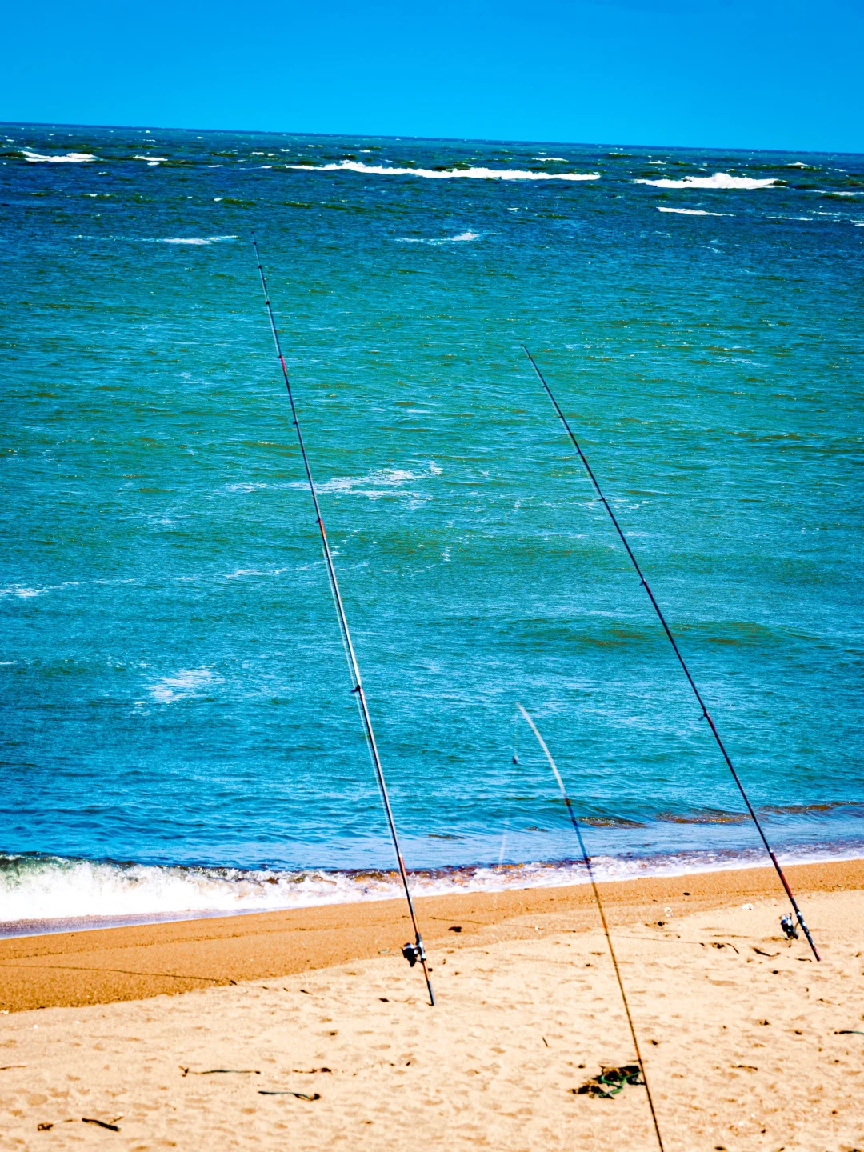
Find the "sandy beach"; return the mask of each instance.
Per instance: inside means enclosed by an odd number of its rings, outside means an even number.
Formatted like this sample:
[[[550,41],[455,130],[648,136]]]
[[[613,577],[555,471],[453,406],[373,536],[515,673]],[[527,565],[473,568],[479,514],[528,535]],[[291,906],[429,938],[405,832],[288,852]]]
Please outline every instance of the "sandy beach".
[[[427,898],[418,902],[439,1004],[425,1003],[423,982],[397,952],[408,935],[401,905],[388,902],[0,941],[3,988],[2,1127],[5,1147],[232,1148],[403,1148],[412,1144],[452,1148],[639,1150],[657,1148],[643,1087],[631,1085],[609,1100],[577,1092],[604,1067],[631,1063],[635,1057],[606,947],[587,886]],[[864,1149],[864,967],[860,929],[864,919],[864,861],[792,867],[789,871],[824,959],[816,965],[803,941],[786,941],[778,924],[787,907],[771,870],[755,869],[606,884],[603,893],[667,1150],[846,1152]]]

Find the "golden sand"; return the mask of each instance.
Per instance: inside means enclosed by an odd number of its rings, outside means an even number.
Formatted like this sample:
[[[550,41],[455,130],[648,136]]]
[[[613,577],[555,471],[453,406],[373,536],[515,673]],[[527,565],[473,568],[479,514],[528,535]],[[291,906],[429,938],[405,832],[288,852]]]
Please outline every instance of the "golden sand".
[[[604,1066],[632,1063],[634,1052],[589,888],[580,886],[417,900],[439,1004],[428,1007],[421,975],[398,955],[409,935],[401,904],[388,902],[0,941],[4,1015],[0,1029],[0,1129],[3,1148],[110,1146],[125,1149],[406,1149],[410,1147],[627,1152],[657,1148],[643,1087],[629,1085],[611,1100],[577,1093]],[[605,884],[602,890],[667,1150],[864,1152],[864,861],[788,869],[824,958],[816,965],[803,941],[786,941],[778,927],[786,902],[770,869],[757,869]]]

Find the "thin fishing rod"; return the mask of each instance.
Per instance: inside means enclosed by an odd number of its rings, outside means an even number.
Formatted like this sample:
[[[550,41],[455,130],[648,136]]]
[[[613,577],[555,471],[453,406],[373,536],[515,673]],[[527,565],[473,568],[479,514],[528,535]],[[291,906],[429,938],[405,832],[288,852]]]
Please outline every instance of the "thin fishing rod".
[[[356,656],[351,637],[313,478],[300,426],[290,381],[282,350],[257,241],[253,235],[252,240],[271,329],[290,404],[292,417],[315,510],[330,585],[353,685],[351,690],[357,700],[395,851],[415,937],[415,943],[406,945],[402,951],[412,968],[419,960],[422,967],[429,995],[430,1005],[434,1006],[435,1001],[427,964],[427,960],[415,912],[406,869],[401,851],[395,823]]]
[[[524,707],[517,701],[515,705],[530,727],[547,759],[553,772],[578,840],[583,859],[589,876],[622,1000],[638,1063],[646,1089],[646,1093],[656,1136],[660,1152],[664,1152],[664,1146],[644,1064],[642,1058],[637,1036],[599,891],[591,859],[585,845],[580,825],[554,760],[542,736],[532,718]]]
[[[768,841],[767,837],[723,742],[658,603],[644,575],[627,539],[590,466],[587,459],[549,385],[529,350],[523,345],[524,350],[553,405],[573,444],[601,502],[605,508],[645,590],[669,640],[717,744],[730,771],[790,902],[798,922],[817,961],[821,959],[801,911],[780,864]]]

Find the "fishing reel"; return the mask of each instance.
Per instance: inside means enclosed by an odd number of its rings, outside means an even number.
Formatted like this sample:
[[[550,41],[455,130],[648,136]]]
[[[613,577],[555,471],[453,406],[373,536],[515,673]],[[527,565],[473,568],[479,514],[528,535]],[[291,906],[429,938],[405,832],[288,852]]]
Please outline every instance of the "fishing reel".
[[[412,968],[418,962],[425,963],[426,957],[422,943],[419,939],[417,943],[406,943],[402,949],[402,954]]]
[[[780,919],[781,928],[786,938],[790,940],[799,938],[798,930],[791,914],[787,914]]]

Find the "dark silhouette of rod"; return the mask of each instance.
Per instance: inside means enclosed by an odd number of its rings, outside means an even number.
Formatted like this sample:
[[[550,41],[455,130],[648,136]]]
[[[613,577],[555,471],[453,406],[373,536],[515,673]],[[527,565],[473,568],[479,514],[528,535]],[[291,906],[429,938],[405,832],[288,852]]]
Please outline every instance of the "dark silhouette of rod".
[[[406,870],[400,847],[394,819],[358,664],[351,637],[313,478],[298,418],[293,394],[282,350],[257,242],[254,235],[252,239],[271,329],[290,404],[292,417],[315,510],[330,585],[353,685],[351,691],[356,696],[392,839],[415,937],[415,943],[406,945],[402,952],[412,967],[419,961],[422,966],[431,1005],[435,1003],[425,952],[417,921]]]
[[[662,611],[647,581],[620,525],[597,480],[555,396],[530,351],[523,345],[524,350],[569,436],[587,472],[600,500],[609,516],[660,621],[725,761],[730,771],[790,902],[798,922],[817,961],[821,959],[794,895],[777,858],[769,843],[761,823],[749,799],[742,782],[728,754],[717,729],[675,640]]]
[[[594,872],[591,858],[587,852],[580,825],[554,760],[542,736],[532,718],[523,706],[517,701],[516,706],[530,727],[547,759],[556,779],[571,822],[576,833],[584,862],[589,876],[622,1000],[638,1063],[643,1079],[654,1128],[660,1152],[664,1152],[664,1146],[644,1064],[642,1058],[637,1036],[613,944]]]

